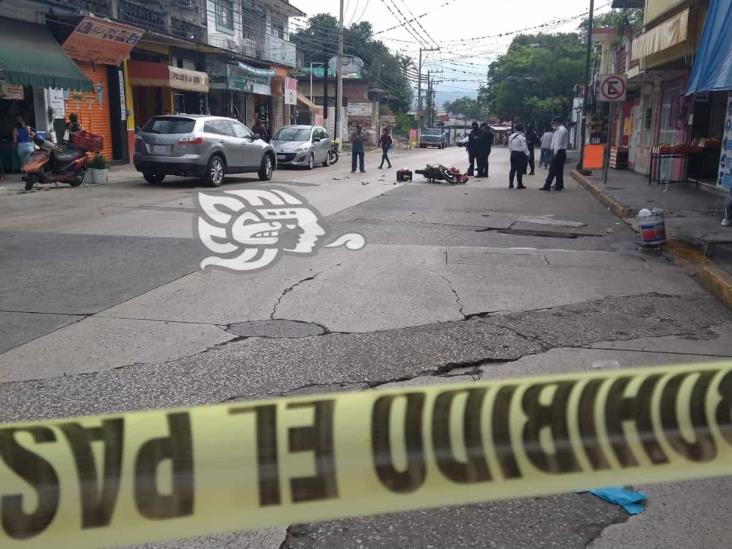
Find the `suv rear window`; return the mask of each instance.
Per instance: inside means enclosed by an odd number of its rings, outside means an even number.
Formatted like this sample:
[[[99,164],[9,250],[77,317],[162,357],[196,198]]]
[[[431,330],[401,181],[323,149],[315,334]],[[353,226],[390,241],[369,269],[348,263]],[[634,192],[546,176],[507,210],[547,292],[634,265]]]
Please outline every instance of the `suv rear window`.
[[[181,134],[190,133],[193,131],[195,124],[195,120],[175,117],[157,117],[150,120],[142,129],[143,132],[161,134]]]

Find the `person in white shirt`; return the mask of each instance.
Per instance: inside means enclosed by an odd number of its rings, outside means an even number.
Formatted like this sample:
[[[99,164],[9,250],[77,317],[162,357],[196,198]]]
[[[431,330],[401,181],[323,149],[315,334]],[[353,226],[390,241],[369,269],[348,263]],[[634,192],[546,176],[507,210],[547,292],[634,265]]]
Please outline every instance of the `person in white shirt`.
[[[515,125],[515,132],[509,137],[508,146],[510,153],[510,163],[511,167],[509,175],[509,188],[514,189],[514,178],[517,178],[517,189],[523,189],[527,188],[523,184],[523,175],[526,170],[529,155],[529,151],[526,138],[523,132],[524,128],[522,124]]]
[[[549,168],[551,160],[551,148],[553,137],[553,132],[547,128],[547,131],[542,135],[541,140],[541,152],[539,165],[544,167],[547,169]]]
[[[558,117],[553,120],[554,133],[551,146],[552,150],[552,158],[547,178],[544,185],[540,190],[547,191],[553,189],[557,191],[562,191],[564,187],[564,165],[566,161],[566,150],[568,146],[569,136],[568,131],[561,118]],[[556,182],[553,188],[552,183],[556,178]]]

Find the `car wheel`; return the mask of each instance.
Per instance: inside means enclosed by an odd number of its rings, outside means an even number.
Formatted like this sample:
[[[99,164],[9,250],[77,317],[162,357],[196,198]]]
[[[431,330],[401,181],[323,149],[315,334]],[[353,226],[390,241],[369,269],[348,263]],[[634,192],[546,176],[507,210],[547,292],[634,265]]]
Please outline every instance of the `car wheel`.
[[[214,155],[209,160],[205,177],[205,181],[208,186],[217,187],[222,185],[225,177],[226,167],[223,158],[218,155]]]
[[[312,170],[314,167],[314,156],[312,153],[309,155],[307,167],[308,170]]]
[[[274,166],[273,159],[271,154],[265,154],[262,159],[259,171],[258,172],[258,176],[261,181],[267,181],[271,180],[273,172]]]
[[[143,176],[146,182],[150,184],[161,184],[165,177],[165,174],[148,172],[144,172]]]

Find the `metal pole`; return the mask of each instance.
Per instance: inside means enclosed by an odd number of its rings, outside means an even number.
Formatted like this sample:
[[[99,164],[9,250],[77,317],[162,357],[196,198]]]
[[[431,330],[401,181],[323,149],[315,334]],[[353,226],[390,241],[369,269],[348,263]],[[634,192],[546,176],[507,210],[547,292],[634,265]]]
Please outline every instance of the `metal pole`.
[[[310,75],[310,100],[312,104],[313,102],[313,63],[311,60],[310,67],[311,70]]]
[[[431,106],[431,78],[430,72],[428,69],[427,78],[427,95],[426,99],[427,109],[427,125],[431,127],[431,111],[432,113]]]
[[[612,135],[612,125],[614,114],[614,102],[610,102],[609,105],[608,121],[607,144],[606,142],[605,157],[603,167],[603,184],[607,184],[608,174],[609,169],[610,151]]]
[[[417,117],[417,123],[418,133],[422,128],[422,104],[421,87],[422,53],[422,48],[420,48],[419,51],[418,79],[418,94]],[[418,137],[419,140],[419,134]]]
[[[584,169],[584,153],[586,133],[587,108],[589,100],[589,93],[591,73],[590,69],[592,53],[592,40],[594,9],[594,0],[590,0],[589,16],[587,33],[585,78],[584,95],[582,108],[581,125],[580,154],[580,159],[577,167],[581,170]]]
[[[335,136],[340,140],[342,139],[340,124],[340,113],[343,102],[343,84],[342,71],[344,47],[344,0],[340,0],[340,13],[339,24],[338,45],[337,68],[337,82],[336,105],[334,123],[335,121],[334,132]]]

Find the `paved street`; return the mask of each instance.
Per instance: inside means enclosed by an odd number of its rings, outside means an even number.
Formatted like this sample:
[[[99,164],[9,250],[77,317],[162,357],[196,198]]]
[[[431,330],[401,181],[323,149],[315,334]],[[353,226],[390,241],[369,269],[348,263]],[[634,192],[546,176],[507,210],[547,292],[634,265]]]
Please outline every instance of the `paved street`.
[[[158,186],[145,185],[141,177],[110,185],[4,195],[0,201],[0,421],[9,421],[232,401],[270,396],[463,381],[606,368],[721,360],[732,356],[732,314],[664,256],[638,250],[634,232],[567,176],[565,192],[539,193],[544,170],[527,179],[528,191],[507,190],[508,152],[496,147],[491,158],[491,177],[456,186],[429,184],[416,175],[414,183],[394,184],[393,171],[377,170],[378,154],[367,154],[367,175],[350,174],[350,157],[327,169],[276,171],[273,183],[302,195],[326,217],[329,237],[357,231],[368,241],[364,250],[324,249],[312,257],[287,256],[270,268],[250,275],[198,269],[206,251],[193,235],[193,194],[199,189],[194,181],[175,179]],[[583,493],[300,525],[144,546],[149,547],[586,547],[719,547],[728,545],[727,521],[732,511],[732,482],[727,478],[643,487],[649,496],[647,511],[630,519],[621,509]],[[393,166],[417,169],[432,160],[465,168],[465,150],[454,148],[395,152]],[[225,189],[245,188],[258,182],[254,176],[231,177]]]

